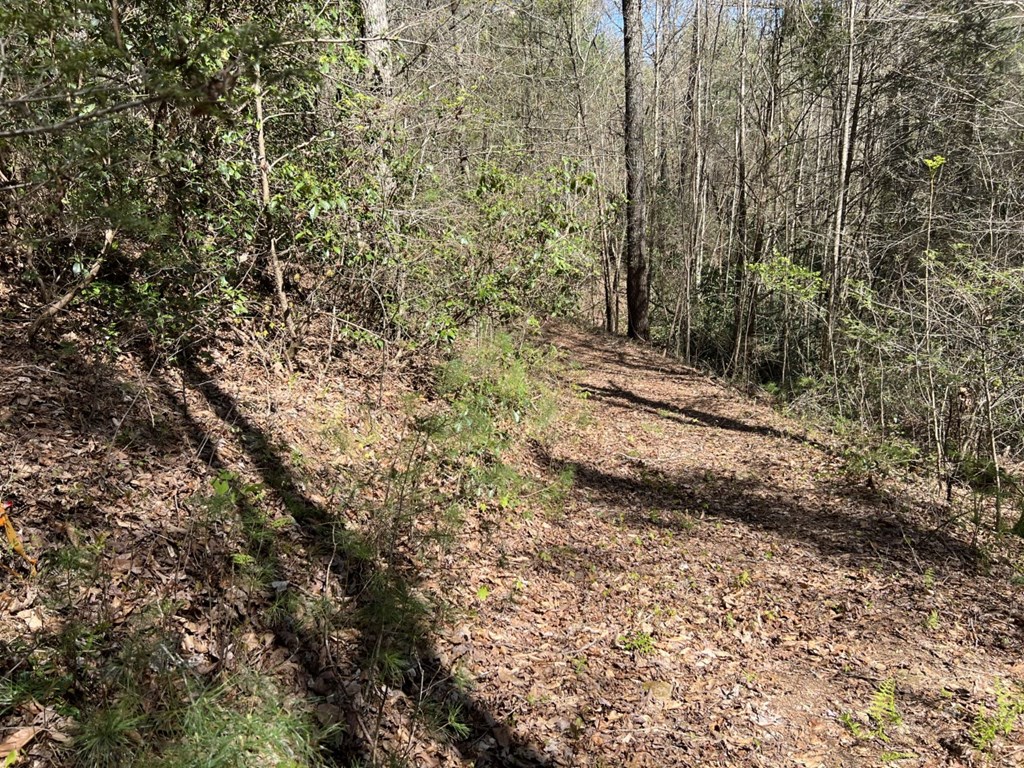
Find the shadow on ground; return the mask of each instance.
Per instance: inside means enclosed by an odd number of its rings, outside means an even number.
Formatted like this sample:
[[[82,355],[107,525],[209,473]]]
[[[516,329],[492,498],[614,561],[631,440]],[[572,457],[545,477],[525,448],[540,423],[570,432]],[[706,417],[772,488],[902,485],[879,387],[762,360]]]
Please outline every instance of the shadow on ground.
[[[681,406],[662,401],[651,399],[610,383],[605,387],[584,386],[580,389],[596,400],[601,400],[615,407],[641,411],[685,425],[697,424],[723,430],[788,440],[812,446],[824,451],[829,451],[828,447],[805,436],[801,436],[769,426],[756,425],[694,408]]]
[[[610,510],[623,524],[640,529],[654,528],[688,532],[695,516],[735,522],[779,536],[796,545],[813,548],[823,560],[854,571],[863,568],[922,574],[929,568],[956,568],[969,578],[971,596],[959,595],[960,600],[972,600],[993,629],[979,634],[979,642],[997,647],[1024,642],[1024,613],[1018,601],[1005,601],[984,573],[984,565],[976,548],[940,529],[925,528],[906,517],[875,504],[856,504],[841,496],[840,503],[816,508],[784,497],[776,488],[755,480],[713,477],[701,471],[670,474],[644,467],[635,476],[609,473],[584,460],[555,458],[542,446],[534,443],[533,452],[538,463],[554,473],[573,470],[576,487],[592,502]],[[1004,627],[1009,637],[998,636],[997,626]]]
[[[313,685],[308,695],[315,705],[331,704],[339,714],[323,750],[337,766],[389,764],[368,712],[374,709],[372,697],[384,689],[369,676],[359,692],[345,687],[341,668],[367,670],[390,636],[411,639],[402,668],[389,679],[391,691],[401,689],[411,702],[443,712],[456,710],[465,729],[454,733],[431,732],[425,724],[417,722],[416,739],[447,741],[463,759],[483,767],[538,768],[551,762],[531,745],[518,740],[481,697],[458,685],[452,670],[439,660],[425,612],[412,610],[389,624],[376,624],[366,618],[380,615],[378,600],[385,592],[401,608],[404,599],[412,609],[418,581],[412,568],[381,568],[365,557],[366,547],[333,510],[313,500],[289,464],[289,447],[280,445],[210,374],[194,364],[181,370],[181,382],[153,358],[134,374],[70,346],[28,346],[17,337],[17,327],[0,327],[8,376],[0,382],[0,427],[12,443],[0,468],[0,496],[15,499],[18,525],[33,520],[52,537],[53,558],[58,557],[60,521],[104,540],[115,532],[105,501],[128,494],[131,475],[149,462],[174,463],[187,454],[228,481],[246,539],[246,554],[260,566],[264,582],[302,586],[311,574],[330,571],[352,608],[342,615],[359,629],[357,658],[334,659],[323,635],[289,612],[264,610],[274,601],[275,594],[252,594],[250,609],[238,615],[236,630],[267,630]],[[241,478],[238,462],[226,457],[219,440],[194,413],[196,404],[209,407],[236,438],[261,483],[293,516],[300,546],[316,563],[295,563],[265,530],[266,515]],[[204,621],[203,612],[228,599],[218,574],[232,571],[230,553],[201,540],[182,545],[190,575],[202,584],[210,604],[197,600],[183,619]],[[0,679],[24,666],[33,646],[58,641],[48,634],[29,639],[0,664]],[[141,519],[135,546],[177,541],[181,534],[148,529],[154,522]],[[91,453],[72,470],[67,462],[84,450]],[[251,617],[267,615],[265,628],[249,626]],[[17,462],[35,467],[30,475],[15,472]],[[70,497],[62,484],[89,489]],[[50,486],[37,499],[31,491],[41,482]],[[29,452],[17,447],[26,438],[34,441]],[[38,464],[45,457],[62,460],[44,467]]]
[[[224,423],[236,431],[247,455],[267,487],[277,495],[296,520],[310,555],[318,557],[322,568],[333,568],[356,605],[356,616],[380,616],[381,586],[387,587],[388,599],[412,600],[416,585],[414,572],[384,571],[367,560],[358,538],[345,534],[343,523],[306,494],[284,458],[286,454],[254,420],[247,416],[239,403],[202,370],[193,366],[184,371],[191,392],[199,394]],[[483,702],[457,685],[453,670],[441,663],[431,640],[431,630],[411,603],[393,619],[401,624],[363,622],[360,628],[360,656],[345,661],[363,670],[371,666],[383,643],[397,637],[415,639],[415,646],[406,648],[404,675],[390,683],[399,685],[411,701],[442,711],[457,710],[468,731],[451,742],[464,759],[473,759],[476,766],[507,766],[511,768],[535,768],[549,763],[534,747],[516,740]],[[363,722],[349,692],[338,690],[326,692],[325,699],[343,712],[344,739],[332,752],[339,765],[374,764],[382,758],[372,724]],[[278,642],[299,661],[311,681],[340,680],[323,640],[287,615],[279,618],[272,627]],[[178,408],[191,440],[202,447],[201,456],[215,470],[231,469],[218,453],[214,442],[171,389],[164,392]],[[273,570],[273,579],[287,580],[288,573],[263,541],[252,541],[251,555]],[[381,685],[367,686],[378,691]]]

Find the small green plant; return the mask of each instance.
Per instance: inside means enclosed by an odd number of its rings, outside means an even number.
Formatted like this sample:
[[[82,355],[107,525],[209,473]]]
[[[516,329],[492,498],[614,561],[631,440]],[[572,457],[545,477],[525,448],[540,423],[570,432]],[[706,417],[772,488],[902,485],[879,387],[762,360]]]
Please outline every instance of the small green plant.
[[[934,631],[939,627],[940,623],[939,614],[936,609],[932,609],[924,620],[923,624],[926,629]]]
[[[1019,686],[1013,689],[1008,688],[1001,682],[997,684],[995,708],[990,711],[982,704],[979,708],[969,733],[972,744],[980,751],[985,752],[990,751],[998,735],[1009,736],[1015,728],[1018,720],[1024,713],[1024,690]]]
[[[411,665],[405,655],[395,647],[385,645],[374,653],[372,668],[379,681],[388,685],[398,685],[403,681],[406,669]]]
[[[734,585],[737,589],[746,587],[752,583],[752,579],[751,575],[747,570],[743,570],[740,574],[737,575],[734,581]]]
[[[923,162],[929,171],[930,176],[934,179],[943,165],[945,164],[947,159],[942,154],[937,154],[929,158],[922,158]]]
[[[91,711],[82,722],[74,740],[77,765],[99,768],[116,768],[134,763],[143,750],[144,742],[140,731],[145,727],[146,720],[138,703],[129,699],[123,699],[110,706]]]
[[[617,637],[617,643],[622,649],[638,655],[650,655],[655,651],[652,637],[650,633],[645,631],[636,631]]]
[[[883,740],[888,740],[886,729],[890,727],[897,727],[902,724],[902,717],[897,707],[896,700],[896,683],[895,678],[889,678],[880,684],[875,693],[868,711],[868,715],[875,727],[875,735]]]
[[[933,568],[929,567],[925,571],[923,575],[923,584],[926,589],[932,589],[935,584],[935,573]]]
[[[874,693],[866,716],[871,727],[866,726],[850,713],[844,713],[839,716],[839,720],[850,732],[854,737],[860,740],[867,740],[876,738],[882,741],[889,741],[887,729],[900,726],[903,721],[896,702],[896,682],[894,678],[888,678],[880,684]]]
[[[234,553],[231,557],[233,564],[240,567],[244,567],[253,565],[256,563],[256,559],[251,555],[247,553]]]
[[[419,715],[431,731],[439,737],[449,741],[462,741],[469,737],[472,729],[466,721],[463,704],[458,701],[439,701],[427,699],[420,704]]]
[[[574,672],[577,676],[582,676],[588,665],[588,659],[584,654],[576,657],[572,660],[572,664]]]
[[[844,712],[839,715],[839,721],[857,740],[869,740],[872,736],[871,731],[867,729],[859,722],[855,718],[852,713]]]
[[[465,722],[463,711],[462,703],[456,703],[446,707],[446,721],[444,730],[457,740],[463,740],[469,737],[471,730],[470,726]]]

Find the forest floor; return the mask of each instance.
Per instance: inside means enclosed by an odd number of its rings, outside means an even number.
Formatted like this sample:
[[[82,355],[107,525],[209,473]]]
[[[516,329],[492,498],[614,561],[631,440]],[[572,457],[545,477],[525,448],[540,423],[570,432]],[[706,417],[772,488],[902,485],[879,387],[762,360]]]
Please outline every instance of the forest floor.
[[[15,501],[10,515],[29,556],[41,558],[37,577],[13,551],[0,551],[0,749],[18,746],[23,765],[70,764],[88,710],[121,703],[125,690],[144,691],[134,723],[152,716],[163,669],[178,663],[206,679],[236,679],[243,667],[266,676],[280,711],[295,705],[336,737],[335,764],[385,764],[384,753],[415,766],[956,766],[1024,764],[1024,605],[1019,541],[987,535],[973,547],[971,527],[927,485],[903,479],[852,479],[830,439],[650,349],[569,325],[551,326],[544,338],[560,350],[563,414],[545,440],[522,440],[505,461],[541,489],[572,477],[560,496],[529,492],[514,500],[485,500],[466,511],[451,542],[408,549],[399,568],[361,560],[351,533],[380,538],[372,510],[402,509],[413,415],[432,407],[430,366],[355,353],[290,374],[251,354],[252,344],[227,345],[202,366],[182,374],[124,355],[118,361],[77,351],[72,330],[44,353],[24,347],[10,324],[0,334],[8,357],[0,384],[0,494]],[[412,613],[421,594],[438,606],[412,667],[383,682],[366,673],[383,640],[369,629],[383,579],[400,593]],[[129,687],[124,681],[128,648],[145,657]],[[145,736],[126,727],[125,745],[141,750]],[[441,707],[442,722],[424,726],[423,711]],[[444,491],[446,479],[437,473],[424,479]]]

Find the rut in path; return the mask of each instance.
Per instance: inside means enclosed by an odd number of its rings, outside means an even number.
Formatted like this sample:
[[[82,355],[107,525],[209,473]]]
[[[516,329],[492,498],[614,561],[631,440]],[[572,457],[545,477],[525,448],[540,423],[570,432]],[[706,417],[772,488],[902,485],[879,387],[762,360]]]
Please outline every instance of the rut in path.
[[[996,685],[1024,677],[1019,651],[1024,635],[1020,597],[1004,574],[986,575],[986,568],[953,525],[936,531],[949,511],[931,506],[915,488],[890,481],[879,492],[845,478],[840,458],[796,423],[652,351],[596,333],[558,326],[547,335],[575,369],[570,376],[588,398],[588,419],[531,457],[548,473],[572,468],[576,478],[563,519],[529,522],[482,545],[470,576],[509,600],[489,599],[461,638],[472,637],[481,696],[557,765],[741,765],[874,766],[899,752],[908,765],[967,765],[972,749],[969,732],[979,704],[992,701]],[[1016,765],[1024,760],[1019,734],[999,743],[992,764]],[[886,681],[895,681],[891,718],[868,718],[873,701],[884,710]],[[518,590],[510,586],[521,576],[530,583]]]

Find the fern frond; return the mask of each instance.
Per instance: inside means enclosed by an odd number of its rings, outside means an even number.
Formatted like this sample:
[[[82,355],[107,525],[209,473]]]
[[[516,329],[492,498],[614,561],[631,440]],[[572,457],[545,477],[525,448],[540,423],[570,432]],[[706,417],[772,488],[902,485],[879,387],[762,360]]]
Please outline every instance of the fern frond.
[[[885,733],[886,727],[902,725],[903,720],[896,703],[896,678],[888,678],[880,684],[873,696],[868,713],[869,717],[876,727],[876,735],[884,740],[887,738]]]

